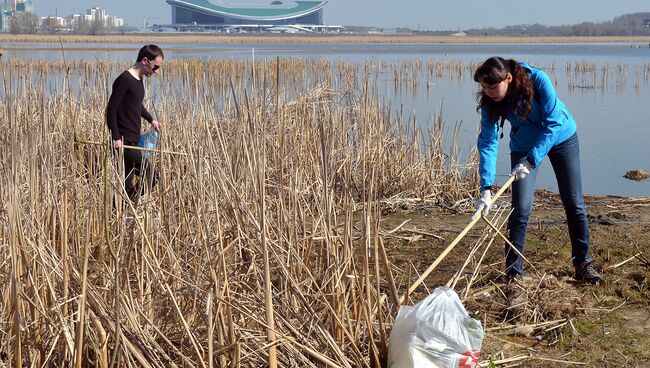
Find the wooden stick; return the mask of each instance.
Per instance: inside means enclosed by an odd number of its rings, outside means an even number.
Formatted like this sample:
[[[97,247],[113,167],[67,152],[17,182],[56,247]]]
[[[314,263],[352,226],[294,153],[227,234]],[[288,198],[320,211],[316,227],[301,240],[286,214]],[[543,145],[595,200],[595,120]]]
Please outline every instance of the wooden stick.
[[[511,363],[530,358],[530,356],[525,354],[521,355],[519,355],[514,357],[498,360],[492,362],[488,361],[480,362],[478,366],[481,367],[488,367],[494,365],[494,366],[501,365],[508,363]]]
[[[266,332],[268,343],[268,368],[278,368],[278,359],[277,346],[279,341],[276,334],[275,327],[275,310],[273,300],[273,283],[271,279],[271,268],[266,213],[267,209],[266,194],[266,183],[267,153],[263,135],[266,130],[266,120],[261,118],[261,126],[258,126],[251,115],[248,96],[244,90],[246,106],[248,111],[247,119],[242,118],[241,123],[248,122],[250,131],[254,136],[253,143],[255,146],[252,150],[253,165],[257,164],[257,191],[259,195],[258,203],[259,209],[259,228],[262,253],[264,294],[265,316],[267,325]],[[253,59],[253,65],[251,70],[253,74],[253,85],[255,85],[255,74],[254,57]],[[279,58],[276,64],[276,69],[279,64]],[[251,170],[255,169],[251,166]]]
[[[540,360],[545,361],[557,363],[573,365],[579,365],[586,366],[590,365],[589,363],[579,362],[574,361],[562,360],[547,358],[536,356],[531,356],[532,359]]]
[[[84,327],[86,323],[85,318],[88,277],[88,267],[90,238],[91,234],[93,214],[91,211],[88,211],[88,222],[86,232],[86,237],[84,240],[82,273],[81,278],[81,296],[78,308],[78,324],[75,338],[74,365],[77,368],[82,368],[83,358]]]
[[[92,310],[93,309],[88,309],[90,319],[99,337],[98,356],[96,360],[97,366],[101,368],[108,368],[108,363],[107,336],[106,332],[98,318]]]
[[[429,275],[448,254],[473,227],[482,217],[482,212],[480,215],[475,217],[437,258],[420,276],[407,290],[404,295],[400,299],[400,304],[404,303],[410,293],[414,291]],[[511,176],[497,192],[492,198],[490,206],[497,200],[514,181],[515,177]]]
[[[621,262],[614,265],[612,265],[606,268],[607,269],[615,269],[622,266],[627,263],[643,254],[642,253],[641,251],[633,256]]]
[[[409,219],[407,219],[404,221],[399,225],[395,228],[387,232],[388,234],[392,234],[399,230],[402,227],[411,220]]]
[[[208,294],[206,305],[206,312],[208,319],[208,367],[213,368],[214,362],[214,333],[213,329],[214,325],[213,317],[212,292]]]
[[[541,274],[528,259],[517,249],[516,248],[504,234],[497,228],[486,218],[482,217],[482,218],[488,225],[488,226],[500,236],[512,250],[513,250],[525,261],[539,274]]]
[[[137,146],[123,145],[122,147],[126,149],[130,149],[135,150],[149,152],[158,152],[175,155],[189,156],[189,154],[182,152],[178,152],[166,150],[146,148],[141,147]],[[78,144],[82,144],[95,145],[102,146],[107,144],[105,143],[95,142],[91,141],[77,140],[73,143]]]
[[[416,228],[411,229],[409,228],[405,228],[401,231],[408,232],[409,232],[421,235],[432,237],[443,241],[444,237],[431,233],[416,229]]]
[[[380,250],[379,254],[381,258],[382,264],[385,269],[385,271],[388,276],[387,280],[389,287],[390,292],[394,302],[396,306],[400,304],[398,294],[397,288],[390,268],[387,256],[386,251],[382,238],[380,236],[379,241],[379,250]]]
[[[564,318],[566,319],[561,319],[543,322],[534,324],[524,325],[510,325],[498,326],[484,329],[489,332],[496,331],[507,330],[519,328],[526,327],[534,329],[541,327],[545,327],[551,325],[566,323],[568,319]]]
[[[182,312],[177,302],[169,285],[164,283],[164,286],[169,295],[181,322],[195,351],[202,368],[207,368],[203,359],[203,355],[193,335],[190,330],[190,328],[187,322],[183,316]]]

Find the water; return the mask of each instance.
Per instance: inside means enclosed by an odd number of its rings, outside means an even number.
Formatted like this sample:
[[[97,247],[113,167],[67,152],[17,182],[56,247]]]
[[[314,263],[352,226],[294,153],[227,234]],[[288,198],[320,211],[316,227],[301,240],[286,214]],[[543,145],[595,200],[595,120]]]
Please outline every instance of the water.
[[[650,170],[650,103],[650,87],[646,68],[650,60],[650,48],[648,44],[636,43],[507,44],[287,44],[222,44],[206,43],[190,44],[168,43],[162,45],[167,59],[187,57],[200,58],[253,58],[259,60],[292,57],[327,60],[333,63],[339,61],[362,64],[373,63],[385,73],[379,74],[377,82],[382,100],[396,111],[403,109],[407,117],[414,113],[424,131],[442,107],[448,128],[461,124],[460,138],[467,152],[475,142],[479,123],[475,97],[477,87],[467,71],[462,76],[430,77],[425,69],[419,75],[418,86],[412,87],[412,79],[396,89],[391,69],[401,63],[421,60],[423,70],[430,61],[444,61],[465,63],[478,63],[494,55],[520,60],[544,69],[555,83],[558,95],[568,107],[577,122],[580,141],[584,191],[590,195],[650,196],[650,180],[635,182],[622,178],[625,171],[633,169]],[[134,59],[140,44],[63,43],[66,59]],[[62,59],[61,45],[46,43],[4,43],[5,57],[36,59]],[[503,182],[509,169],[508,129],[500,144],[497,182]],[[545,159],[538,177],[538,187],[558,190],[550,163]],[[582,63],[596,64],[596,78],[566,72],[565,67]],[[607,84],[601,86],[600,71],[605,65],[609,68]]]

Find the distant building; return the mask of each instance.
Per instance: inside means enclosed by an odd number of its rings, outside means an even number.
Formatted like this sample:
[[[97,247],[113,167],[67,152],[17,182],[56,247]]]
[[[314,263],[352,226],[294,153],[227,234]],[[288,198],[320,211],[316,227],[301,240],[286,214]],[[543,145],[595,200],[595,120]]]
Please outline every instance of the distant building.
[[[107,10],[97,7],[93,7],[95,8],[88,9],[85,14],[83,20],[84,22],[89,23],[97,22],[103,26],[109,28],[115,28],[123,26],[124,22],[123,18],[119,18],[108,14]]]
[[[328,1],[300,1],[268,0],[268,4],[246,6],[240,5],[235,6],[217,5],[216,1],[200,0],[165,0],[171,6],[172,14],[172,23],[177,24],[189,24],[213,26],[244,25],[262,25],[277,26],[294,24],[311,25],[323,25],[323,8]]]
[[[29,0],[18,1],[17,0],[12,2],[15,4],[15,12],[33,12],[33,7],[32,2],[33,1]]]
[[[41,18],[41,22],[46,22],[52,27],[67,29],[74,29],[75,27],[88,26],[96,24],[106,28],[118,28],[124,26],[124,19],[108,14],[107,10],[96,7],[89,9],[87,9],[85,14],[76,13],[63,18],[51,16]]]
[[[124,22],[123,18],[119,18],[115,16],[107,16],[105,19],[106,27],[113,28],[117,28],[122,27],[124,26]]]
[[[66,28],[68,25],[68,20],[62,17],[50,16],[46,17],[41,17],[39,22],[43,25],[47,25],[51,28]]]
[[[11,5],[6,2],[4,3],[0,3],[0,31],[5,32],[7,32],[9,29],[10,18],[13,13]]]
[[[33,12],[32,0],[0,0],[3,3],[0,3],[0,31],[7,32],[9,29],[11,18],[15,13]]]
[[[10,16],[3,12],[0,12],[0,31],[3,32],[9,32]]]

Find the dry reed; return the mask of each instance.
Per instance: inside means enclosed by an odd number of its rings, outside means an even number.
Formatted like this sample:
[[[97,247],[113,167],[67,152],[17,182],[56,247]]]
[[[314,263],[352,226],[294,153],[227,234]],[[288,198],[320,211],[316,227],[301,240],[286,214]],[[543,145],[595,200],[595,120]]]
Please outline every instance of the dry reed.
[[[435,130],[423,135],[414,120],[381,107],[377,98],[378,82],[368,77],[375,71],[292,59],[258,62],[227,60],[169,60],[146,103],[164,124],[161,149],[188,153],[183,156],[156,154],[156,163],[161,173],[161,185],[135,209],[125,198],[121,167],[104,146],[75,144],[75,140],[108,141],[103,115],[110,81],[128,62],[91,61],[27,63],[11,60],[3,64],[3,98],[0,102],[0,163],[2,170],[0,232],[0,289],[5,296],[0,314],[0,361],[16,366],[205,366],[379,366],[385,357],[398,286],[393,284],[389,300],[382,286],[392,283],[391,272],[401,272],[384,259],[383,237],[379,229],[382,202],[389,198],[415,198],[428,203],[455,203],[468,195],[464,188],[477,187],[471,164],[444,150],[442,136]],[[436,129],[444,127],[440,115]]]
[[[259,62],[228,59],[169,59],[161,77],[149,83],[146,104],[163,123],[162,148],[154,157],[161,174],[160,187],[142,199],[137,209],[124,199],[123,168],[104,145],[78,144],[82,141],[108,142],[103,114],[111,81],[130,62],[101,60],[27,62],[14,59],[3,60],[0,111],[0,289],[3,296],[0,323],[0,363],[16,366],[202,366],[358,367],[381,366],[386,356],[390,328],[402,293],[418,275],[392,265],[383,243],[392,234],[379,228],[383,209],[396,203],[438,204],[453,208],[467,206],[478,183],[474,157],[461,158],[457,125],[448,143],[441,110],[425,133],[415,117],[380,104],[380,91],[386,87],[409,92],[420,89],[419,83],[443,78],[460,81],[471,75],[476,63],[407,60],[403,63],[332,63],[291,58]],[[500,231],[488,231],[479,238],[463,267],[450,282],[470,300],[473,285],[485,286],[495,272],[480,263]],[[623,80],[630,71],[624,68],[599,68],[583,65],[566,65],[566,72],[604,86],[608,80]],[[496,212],[495,229],[504,227],[503,210]],[[647,84],[648,65],[636,77]],[[535,314],[533,320],[542,321],[548,316]]]

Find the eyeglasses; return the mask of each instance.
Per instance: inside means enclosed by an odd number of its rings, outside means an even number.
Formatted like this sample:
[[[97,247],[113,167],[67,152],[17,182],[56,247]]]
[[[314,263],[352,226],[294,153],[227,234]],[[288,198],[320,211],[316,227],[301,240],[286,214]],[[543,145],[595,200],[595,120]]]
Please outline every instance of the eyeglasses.
[[[160,68],[160,65],[154,64],[153,63],[151,60],[145,58],[147,61],[150,66],[151,64],[152,71],[155,72]]]

